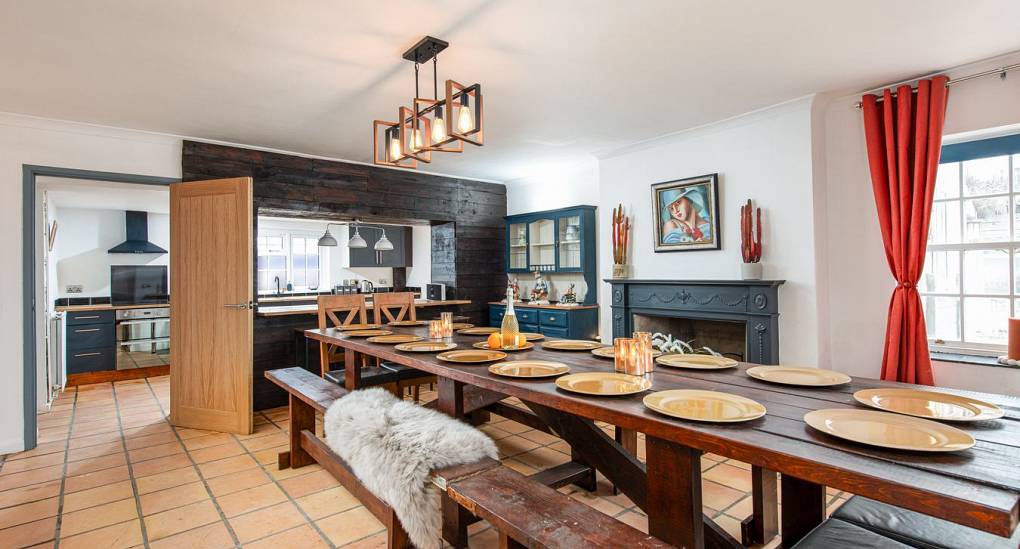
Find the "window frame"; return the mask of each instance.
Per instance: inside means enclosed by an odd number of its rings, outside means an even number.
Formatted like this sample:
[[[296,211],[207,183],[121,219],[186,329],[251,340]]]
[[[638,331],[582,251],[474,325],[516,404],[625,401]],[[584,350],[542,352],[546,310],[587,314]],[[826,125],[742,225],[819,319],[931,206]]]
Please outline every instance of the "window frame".
[[[294,238],[301,238],[306,239],[306,247],[309,241],[314,241],[318,259],[318,281],[317,290],[310,290],[307,284],[307,275],[308,269],[306,264],[305,270],[306,274],[306,285],[299,287],[293,285],[293,291],[303,292],[310,291],[318,291],[330,285],[329,254],[323,252],[321,247],[317,246],[317,241],[321,234],[311,231],[290,229],[260,228],[256,237],[256,278],[255,282],[258,294],[266,295],[275,293],[275,287],[260,288],[258,284],[258,275],[262,272],[278,271],[280,269],[259,269],[257,265],[259,254],[258,238],[281,237],[283,245],[283,253],[274,255],[283,255],[285,259],[285,268],[286,280],[281,280],[281,291],[286,291],[286,283],[294,281],[295,269],[294,265],[293,242]]]
[[[1016,282],[1017,256],[1020,251],[1020,224],[1017,219],[1020,205],[1020,134],[1011,135],[948,145],[943,146],[939,165],[958,163],[958,192],[954,198],[933,199],[933,205],[941,203],[959,203],[960,242],[948,244],[926,243],[926,262],[931,253],[943,251],[957,252],[959,284],[957,292],[924,291],[918,288],[923,304],[926,297],[949,297],[959,299],[959,341],[948,341],[929,336],[929,349],[933,352],[988,356],[997,356],[1006,349],[1007,345],[966,341],[966,298],[983,298],[1006,299],[1009,305],[1009,317],[1019,314],[1020,290]],[[1008,254],[1008,291],[1002,294],[970,293],[966,292],[966,252],[981,250],[1006,250]],[[1001,198],[1007,198],[1007,217],[1009,240],[965,243],[967,222],[964,206],[967,200]],[[1000,156],[1007,157],[1007,190],[1003,192],[985,195],[967,196],[964,192],[964,162]],[[932,229],[932,223],[929,227],[929,234]]]

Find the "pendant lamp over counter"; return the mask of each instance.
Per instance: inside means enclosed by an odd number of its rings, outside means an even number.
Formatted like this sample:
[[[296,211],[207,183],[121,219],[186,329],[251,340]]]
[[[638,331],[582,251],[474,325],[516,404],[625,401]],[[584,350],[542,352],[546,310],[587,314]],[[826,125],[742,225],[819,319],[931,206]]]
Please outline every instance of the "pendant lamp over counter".
[[[440,100],[438,82],[438,53],[447,48],[448,43],[428,35],[403,54],[403,59],[414,62],[415,78],[415,94],[411,107],[399,106],[397,121],[373,120],[373,161],[377,165],[417,168],[418,162],[431,163],[433,152],[463,153],[465,143],[480,146],[484,146],[483,117],[483,99],[480,83],[465,86],[451,79],[445,81],[445,95]],[[421,98],[419,91],[419,65],[430,60],[433,62],[433,99]]]
[[[353,233],[346,244],[348,248],[355,249],[362,249],[368,247],[368,243],[360,234],[360,229],[369,229],[381,231],[381,235],[372,248],[377,251],[390,251],[394,249],[394,244],[386,237],[386,228],[379,226],[365,225],[356,220],[348,225],[353,229]],[[328,223],[324,234],[318,240],[318,247],[334,247],[338,246],[338,241],[331,233],[328,228],[333,225],[342,225],[338,223]]]

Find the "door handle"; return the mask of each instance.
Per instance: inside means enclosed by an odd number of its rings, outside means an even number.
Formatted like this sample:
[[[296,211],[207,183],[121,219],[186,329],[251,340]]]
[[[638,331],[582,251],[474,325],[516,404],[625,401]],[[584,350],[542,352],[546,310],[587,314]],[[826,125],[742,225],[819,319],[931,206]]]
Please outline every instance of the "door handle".
[[[240,303],[238,304],[225,304],[224,307],[227,308],[242,310],[245,310],[249,308],[249,304],[247,303]]]
[[[76,329],[75,332],[76,333],[92,332],[96,332],[100,331],[100,328],[93,328],[89,329]]]

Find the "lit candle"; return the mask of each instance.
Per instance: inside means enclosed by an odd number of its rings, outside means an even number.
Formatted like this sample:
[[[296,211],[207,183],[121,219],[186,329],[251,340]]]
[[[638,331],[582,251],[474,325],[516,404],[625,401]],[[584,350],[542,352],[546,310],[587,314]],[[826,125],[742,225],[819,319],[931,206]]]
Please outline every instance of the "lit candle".
[[[653,357],[652,336],[651,332],[645,332],[640,331],[632,333],[636,342],[637,364],[637,371],[636,375],[644,375],[652,372],[654,365]]]
[[[614,364],[616,372],[634,375],[636,367],[636,341],[631,338],[614,338]]]
[[[430,320],[428,323],[428,331],[430,339],[441,339],[444,337],[444,333],[443,324],[441,319],[434,320]]]
[[[441,318],[440,318],[442,326],[444,338],[449,338],[453,336],[453,312],[441,312]]]

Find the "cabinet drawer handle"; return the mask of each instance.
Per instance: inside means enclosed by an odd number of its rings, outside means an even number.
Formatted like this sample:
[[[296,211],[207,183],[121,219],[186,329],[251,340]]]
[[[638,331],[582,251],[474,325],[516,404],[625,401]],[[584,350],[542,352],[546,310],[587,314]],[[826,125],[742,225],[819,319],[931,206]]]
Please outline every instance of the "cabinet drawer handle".
[[[76,329],[75,332],[76,333],[92,332],[96,332],[100,331],[100,328],[93,328],[89,329]]]
[[[98,356],[102,354],[103,353],[97,352],[91,352],[87,353],[79,353],[74,355],[75,358],[85,357],[92,356]]]
[[[551,323],[552,322],[557,320],[557,317],[553,316],[549,316],[548,319]]]
[[[76,316],[72,318],[79,319],[98,319],[101,317],[98,315],[88,315],[84,316]]]

